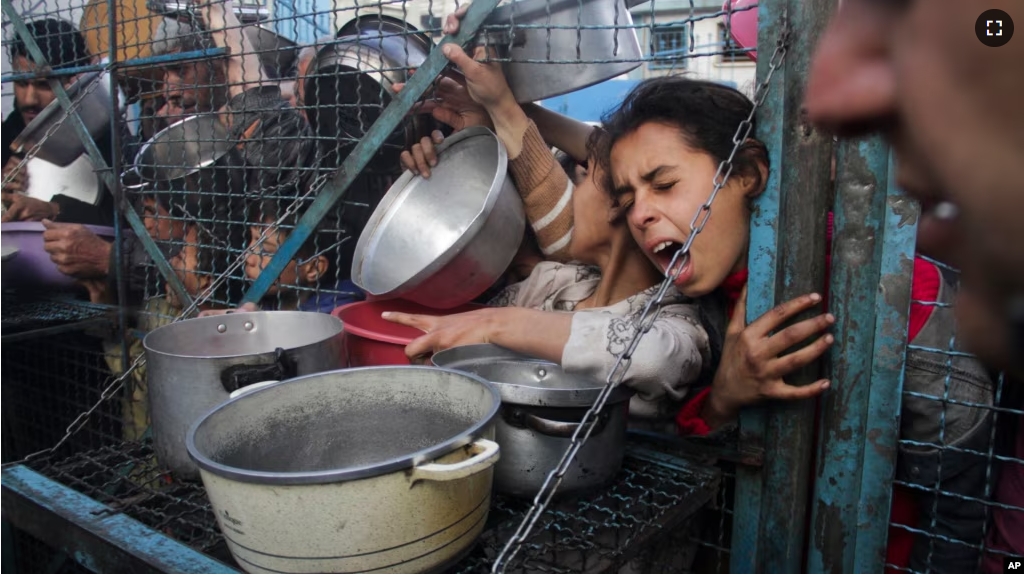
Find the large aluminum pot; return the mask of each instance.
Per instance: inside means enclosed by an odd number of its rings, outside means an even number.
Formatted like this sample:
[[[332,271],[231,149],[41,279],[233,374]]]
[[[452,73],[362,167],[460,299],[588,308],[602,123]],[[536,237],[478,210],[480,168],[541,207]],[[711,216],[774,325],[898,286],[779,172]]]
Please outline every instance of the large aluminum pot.
[[[159,461],[180,479],[198,479],[198,469],[188,456],[185,441],[189,427],[207,411],[228,399],[231,392],[248,385],[269,380],[280,380],[344,367],[342,349],[342,323],[335,317],[318,312],[268,312],[234,313],[173,323],[150,332],[143,341],[147,360],[147,377],[155,451]]]
[[[492,383],[501,393],[503,408],[496,425],[496,439],[502,449],[502,458],[495,470],[495,490],[516,496],[533,497],[540,489],[548,473],[558,465],[583,417],[603,388],[603,383],[565,373],[559,365],[527,356],[490,344],[478,344],[458,347],[439,352],[431,358],[434,365],[478,375]],[[633,391],[624,387],[615,390],[600,414],[589,439],[580,450],[564,478],[560,490],[560,494],[570,494],[601,486],[614,479],[624,458],[629,400]]]
[[[15,139],[11,145],[11,151],[19,155],[26,154],[38,144],[39,148],[33,156],[61,167],[66,167],[86,152],[85,145],[78,135],[59,101],[54,100],[35,117]],[[113,100],[110,93],[108,76],[99,72],[89,72],[83,74],[65,90],[73,102],[77,102],[76,111],[92,137],[97,139],[109,130]]]
[[[520,246],[525,227],[525,217],[521,199],[507,172],[507,152],[496,136],[486,128],[476,127],[457,132],[438,147],[438,163],[428,180],[406,171],[381,200],[362,232],[354,252],[351,278],[359,287],[379,298],[403,298],[437,309],[448,309],[470,302],[494,283],[506,269]]]
[[[520,0],[498,7],[485,22],[492,26],[509,26],[510,41],[497,40],[495,47],[510,60],[504,64],[505,75],[517,101],[524,103],[545,99],[575,91],[621,75],[639,67],[643,58],[626,0]]]
[[[489,508],[494,462],[499,458],[499,446],[490,440],[500,401],[496,389],[476,376],[432,367],[392,366],[342,370],[294,379],[243,394],[208,414],[188,432],[188,451],[200,466],[203,482],[228,546],[238,564],[248,571],[322,573],[394,572],[404,573],[436,572],[460,557],[472,545],[484,526]]]

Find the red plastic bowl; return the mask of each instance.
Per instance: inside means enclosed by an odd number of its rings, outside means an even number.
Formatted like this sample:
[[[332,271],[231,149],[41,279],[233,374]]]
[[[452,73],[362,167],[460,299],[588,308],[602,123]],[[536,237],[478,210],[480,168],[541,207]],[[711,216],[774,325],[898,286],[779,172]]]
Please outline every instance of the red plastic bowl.
[[[332,314],[344,323],[344,339],[349,367],[392,365],[406,365],[410,363],[404,352],[405,347],[415,339],[424,334],[420,330],[384,320],[380,315],[386,311],[428,315],[448,315],[470,311],[487,307],[479,304],[466,304],[443,312],[417,303],[405,300],[358,301],[332,310]]]

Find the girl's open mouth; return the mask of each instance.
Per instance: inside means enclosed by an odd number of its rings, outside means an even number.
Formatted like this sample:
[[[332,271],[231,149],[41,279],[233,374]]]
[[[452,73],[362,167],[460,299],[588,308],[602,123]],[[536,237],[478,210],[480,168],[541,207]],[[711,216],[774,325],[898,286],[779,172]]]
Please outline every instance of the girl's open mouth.
[[[671,275],[669,268],[672,264],[672,261],[676,254],[683,245],[679,243],[671,240],[665,240],[654,246],[652,252],[656,262],[666,275]],[[675,264],[677,270],[684,263],[683,258],[678,258]]]

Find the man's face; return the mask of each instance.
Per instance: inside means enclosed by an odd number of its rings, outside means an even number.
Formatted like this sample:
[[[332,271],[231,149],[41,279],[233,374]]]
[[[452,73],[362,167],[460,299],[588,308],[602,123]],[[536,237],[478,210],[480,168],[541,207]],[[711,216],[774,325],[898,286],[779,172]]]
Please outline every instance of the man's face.
[[[218,73],[219,62],[211,61],[196,61],[163,68],[163,93],[166,103],[158,112],[158,116],[164,117],[171,123],[192,115],[216,111],[226,102],[224,81],[222,75]]]
[[[44,78],[20,80],[14,83],[15,99],[16,105],[26,124],[30,123],[44,108],[56,99],[48,80]],[[15,73],[29,73],[34,72],[38,69],[33,62],[23,56],[16,56],[13,61],[12,66]],[[74,79],[68,78],[64,84],[66,88]]]
[[[1024,23],[1024,4],[1016,0],[993,0],[985,4],[955,0],[844,0],[816,50],[807,91],[806,108],[812,120],[840,135],[853,136],[879,131],[887,137],[897,157],[897,184],[922,203],[918,250],[962,269],[961,314],[971,309],[995,323],[984,329],[1006,334],[1006,311],[1012,297],[1024,293],[1024,173],[1018,166],[1024,156],[1024,115],[1019,96],[1024,90],[1024,43],[1016,39],[998,49],[983,45],[975,34],[975,21],[984,10],[998,8]],[[980,346],[981,334],[965,333],[977,351],[998,365],[1007,366],[1014,360],[1007,337],[1000,346]]]

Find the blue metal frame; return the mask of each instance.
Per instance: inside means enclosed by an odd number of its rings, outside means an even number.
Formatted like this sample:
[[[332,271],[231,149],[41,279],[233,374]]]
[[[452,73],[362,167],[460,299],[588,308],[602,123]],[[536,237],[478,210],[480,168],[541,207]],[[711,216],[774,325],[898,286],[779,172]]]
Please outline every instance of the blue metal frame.
[[[832,138],[808,125],[801,115],[802,97],[813,49],[830,13],[830,3],[813,0],[761,0],[759,10],[758,79],[766,77],[768,56],[774,52],[776,41],[787,26],[792,30],[785,63],[775,72],[777,88],[769,92],[757,119],[757,137],[768,146],[771,175],[765,192],[758,198],[752,220],[746,321],[752,322],[780,303],[811,292],[820,292],[825,282],[825,249]],[[812,461],[814,401],[777,403],[745,411],[740,420],[741,448],[763,447],[763,468],[738,467],[731,566],[732,572],[802,572],[803,566]],[[805,385],[821,379],[822,364],[818,361],[786,378],[791,385]],[[818,314],[818,309],[798,316],[795,321]]]
[[[83,144],[94,166],[117,201],[121,200],[119,174],[113,174],[77,111],[73,110],[73,104],[61,82],[51,77],[50,84],[77,135]],[[147,231],[141,219],[133,209],[123,209],[123,214],[139,240],[186,309],[191,305],[192,299]],[[24,21],[13,7],[10,0],[1,0],[2,10],[13,25],[17,34],[23,40],[32,59],[40,69],[48,71],[50,67],[46,58],[30,33]]]
[[[85,567],[97,572],[119,568],[153,569],[165,573],[238,573],[234,569],[186,546],[86,496],[47,478],[23,466],[15,466],[2,470],[2,484],[5,518],[11,525],[58,545],[60,549]],[[69,525],[67,532],[56,532],[52,528],[58,525]]]
[[[904,366],[918,206],[896,189],[889,151],[880,136],[865,140],[845,142],[840,146],[837,164],[837,191],[833,253],[833,306],[844,306],[835,326],[836,342],[832,355],[834,385],[822,405],[818,453],[819,463],[813,506],[813,535],[808,553],[808,569],[813,572],[883,572],[892,486],[898,439],[898,419]]]

